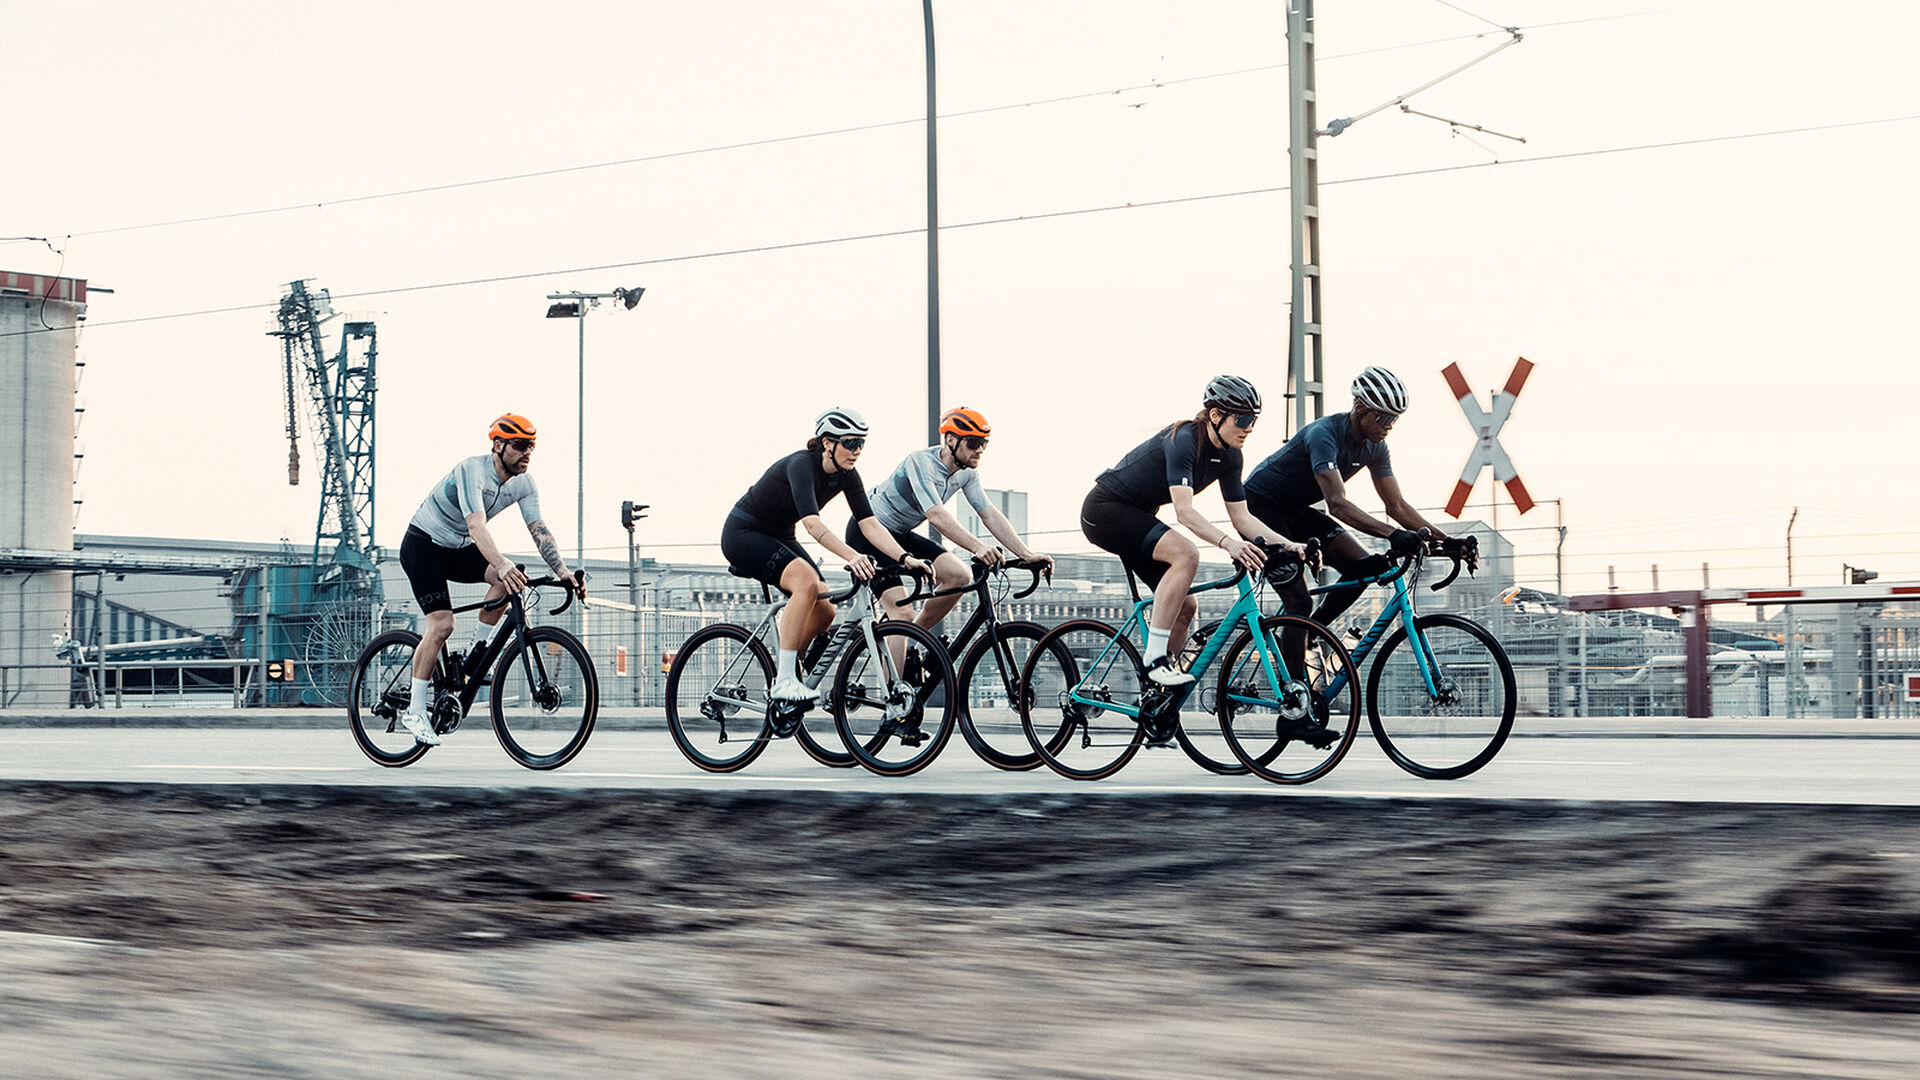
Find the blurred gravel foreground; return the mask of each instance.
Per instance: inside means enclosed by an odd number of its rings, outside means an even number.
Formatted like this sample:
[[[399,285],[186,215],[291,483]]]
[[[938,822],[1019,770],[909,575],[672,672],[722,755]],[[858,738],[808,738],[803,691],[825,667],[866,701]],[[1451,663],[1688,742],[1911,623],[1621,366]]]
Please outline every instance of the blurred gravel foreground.
[[[300,787],[77,786],[10,783],[0,795],[0,1074],[27,1077],[1226,1077],[1920,1077],[1920,812],[1912,809],[1059,795],[986,797],[508,792]]]

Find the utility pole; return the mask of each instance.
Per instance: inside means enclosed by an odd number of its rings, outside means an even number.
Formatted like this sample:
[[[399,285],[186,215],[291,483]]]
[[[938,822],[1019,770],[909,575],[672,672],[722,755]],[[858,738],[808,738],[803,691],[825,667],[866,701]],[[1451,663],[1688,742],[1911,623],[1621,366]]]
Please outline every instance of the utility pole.
[[[1318,186],[1318,135],[1314,37],[1315,31],[1314,0],[1289,0],[1287,11],[1291,228],[1291,291],[1287,393],[1293,404],[1290,435],[1324,414],[1324,388]]]

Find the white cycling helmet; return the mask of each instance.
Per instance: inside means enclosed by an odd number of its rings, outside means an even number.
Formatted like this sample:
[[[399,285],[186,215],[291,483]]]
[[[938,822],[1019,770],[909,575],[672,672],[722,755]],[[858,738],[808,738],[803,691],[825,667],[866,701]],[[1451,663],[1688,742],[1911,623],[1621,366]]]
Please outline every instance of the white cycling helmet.
[[[839,438],[850,437],[866,437],[869,429],[867,423],[859,413],[849,408],[833,407],[822,413],[816,420],[815,431],[816,436]]]
[[[1407,390],[1400,379],[1387,369],[1376,366],[1368,366],[1354,380],[1351,388],[1355,402],[1372,410],[1392,416],[1398,416],[1405,412],[1408,406]]]

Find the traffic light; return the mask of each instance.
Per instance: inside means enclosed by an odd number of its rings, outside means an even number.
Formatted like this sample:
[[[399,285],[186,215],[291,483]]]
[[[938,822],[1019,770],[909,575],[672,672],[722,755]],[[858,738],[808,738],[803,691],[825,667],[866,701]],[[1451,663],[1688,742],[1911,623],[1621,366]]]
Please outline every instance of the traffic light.
[[[1864,584],[1880,576],[1877,571],[1850,566],[1847,567],[1849,583],[1855,585]]]
[[[621,503],[621,525],[629,531],[632,531],[636,521],[647,517],[643,512],[650,504],[638,503],[628,499]]]

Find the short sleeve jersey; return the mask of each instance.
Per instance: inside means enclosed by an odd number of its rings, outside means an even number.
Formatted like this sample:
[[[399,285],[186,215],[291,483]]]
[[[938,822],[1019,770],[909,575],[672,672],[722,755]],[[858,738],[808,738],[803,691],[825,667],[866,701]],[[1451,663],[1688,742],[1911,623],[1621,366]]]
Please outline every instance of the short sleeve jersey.
[[[822,466],[820,452],[803,449],[776,460],[735,504],[734,512],[741,514],[762,531],[776,533],[791,533],[800,519],[820,513],[822,506],[843,492],[855,520],[874,516],[857,470],[849,469],[828,474]]]
[[[1252,496],[1290,508],[1303,508],[1321,502],[1324,497],[1315,477],[1316,473],[1337,470],[1345,482],[1363,468],[1369,468],[1376,479],[1393,475],[1386,442],[1365,440],[1353,429],[1351,413],[1340,413],[1316,420],[1304,427],[1280,449],[1261,462],[1246,479],[1246,488]]]
[[[1119,499],[1151,511],[1171,502],[1170,488],[1183,485],[1197,493],[1219,480],[1223,500],[1229,503],[1245,501],[1241,478],[1244,457],[1239,449],[1225,446],[1214,447],[1202,431],[1198,439],[1190,421],[1151,436],[1096,479],[1097,486]]]
[[[542,519],[536,487],[531,475],[523,473],[499,481],[489,453],[465,459],[458,463],[430,493],[410,520],[440,547],[459,548],[473,544],[467,521],[469,514],[480,512],[489,520],[510,506],[519,505],[524,520],[530,524]]]
[[[964,491],[967,499],[976,512],[984,512],[988,503],[975,469],[960,468],[949,473],[941,460],[941,447],[933,446],[909,453],[888,479],[868,493],[874,516],[889,530],[903,532],[914,530],[924,523],[930,510],[943,505],[957,492]]]

